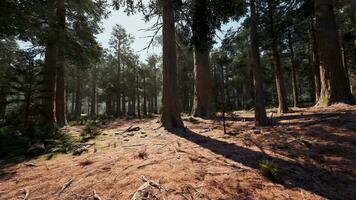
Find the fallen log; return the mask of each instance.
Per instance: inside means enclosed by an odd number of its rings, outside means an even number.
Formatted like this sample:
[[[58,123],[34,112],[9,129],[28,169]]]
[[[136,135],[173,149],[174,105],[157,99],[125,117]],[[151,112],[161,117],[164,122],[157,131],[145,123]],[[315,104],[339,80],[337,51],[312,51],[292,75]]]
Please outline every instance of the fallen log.
[[[58,194],[58,196],[60,196],[64,190],[70,186],[74,180],[72,177],[71,179],[70,179],[66,182],[64,183],[61,189]]]

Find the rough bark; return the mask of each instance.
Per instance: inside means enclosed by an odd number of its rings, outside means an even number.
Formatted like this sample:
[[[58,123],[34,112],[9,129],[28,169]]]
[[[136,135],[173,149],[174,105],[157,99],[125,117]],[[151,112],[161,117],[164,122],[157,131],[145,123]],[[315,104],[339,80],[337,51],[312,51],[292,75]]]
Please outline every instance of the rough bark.
[[[81,88],[81,71],[78,66],[76,70],[76,83],[75,100],[75,119],[78,120],[80,119],[81,112],[82,106]]]
[[[175,29],[173,0],[162,0],[163,10],[163,81],[162,104],[163,107],[162,112],[161,121],[164,128],[167,129],[179,128],[183,127],[183,123],[180,116],[178,95],[177,80],[176,54]]]
[[[292,35],[290,30],[288,30],[288,44],[289,46],[290,56],[292,67],[292,71],[291,69],[292,75],[292,81],[293,99],[293,103],[294,107],[297,107],[299,102],[298,101],[298,89],[297,78],[297,74],[296,76],[298,64],[296,59],[295,58],[294,52],[293,45]]]
[[[333,8],[333,4],[332,0],[315,0],[314,4],[315,8],[316,22],[316,29],[317,41],[318,45],[321,64],[321,71],[326,74],[320,78],[322,79],[325,78],[327,79],[320,81],[325,84],[322,88],[321,92],[321,96],[318,103],[319,106],[327,106],[334,103],[353,103],[353,98],[350,91],[349,83],[345,75],[345,71],[342,64],[341,51],[339,40],[338,32],[337,30]]]
[[[278,40],[274,27],[274,22],[273,11],[274,13],[273,6],[273,2],[272,0],[268,0],[268,6],[270,29],[270,33],[272,41],[271,45],[272,51],[272,56],[273,64],[275,68],[275,78],[277,90],[279,106],[278,107],[278,113],[284,113],[288,112],[287,97],[285,89],[283,73],[281,65],[280,57],[278,47]]]
[[[46,48],[45,53],[45,63],[43,71],[43,90],[42,109],[40,123],[43,125],[47,125],[54,126],[56,122],[55,107],[55,93],[56,71],[56,65],[57,49],[56,44],[55,17],[56,13],[55,12],[55,1],[48,1],[48,6],[47,8],[49,23],[47,34]]]
[[[313,53],[312,57],[314,76],[315,94],[315,102],[317,103],[319,100],[321,92],[321,88],[320,71],[320,59],[318,49],[318,47],[316,39],[316,35],[314,25],[314,21],[312,17],[311,16],[310,23],[311,33],[312,41],[312,45]]]
[[[193,49],[194,59],[194,77],[195,79],[194,96],[192,112],[192,115],[198,117],[208,117],[209,113],[210,81],[210,73],[209,58],[209,54],[208,50],[199,50],[199,48],[195,48]]]
[[[250,10],[251,14],[250,19],[250,28],[251,62],[251,66],[253,71],[254,85],[254,93],[255,115],[255,125],[258,126],[264,126],[268,124],[266,115],[265,104],[265,97],[264,93],[265,93],[263,86],[260,63],[260,55],[257,37],[257,15],[255,6],[255,2],[254,0],[250,0]]]
[[[65,36],[65,12],[64,1],[66,0],[57,0],[57,7],[58,29],[58,41],[59,41],[58,45],[57,60],[56,83],[56,104],[55,102],[56,108],[56,114],[57,124],[60,126],[64,126],[66,123],[66,111],[65,107],[66,103],[65,98],[65,80],[64,76],[65,64],[65,54],[64,50]]]

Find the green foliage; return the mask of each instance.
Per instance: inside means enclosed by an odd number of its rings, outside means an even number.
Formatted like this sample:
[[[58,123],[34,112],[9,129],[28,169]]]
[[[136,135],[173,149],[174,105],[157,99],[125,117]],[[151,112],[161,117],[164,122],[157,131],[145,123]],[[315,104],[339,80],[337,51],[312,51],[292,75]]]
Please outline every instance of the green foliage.
[[[15,155],[22,155],[26,154],[28,141],[25,137],[21,136],[20,133],[8,126],[6,126],[0,128],[0,159],[2,158],[9,157]]]
[[[259,168],[263,175],[270,179],[270,180],[275,181],[279,181],[279,170],[275,165],[273,162],[267,160],[263,160],[258,163]]]
[[[100,129],[99,131],[98,123],[97,125],[96,121],[88,121],[85,126],[81,135],[80,141],[82,142],[86,142],[90,140],[95,138],[97,136],[101,134]]]

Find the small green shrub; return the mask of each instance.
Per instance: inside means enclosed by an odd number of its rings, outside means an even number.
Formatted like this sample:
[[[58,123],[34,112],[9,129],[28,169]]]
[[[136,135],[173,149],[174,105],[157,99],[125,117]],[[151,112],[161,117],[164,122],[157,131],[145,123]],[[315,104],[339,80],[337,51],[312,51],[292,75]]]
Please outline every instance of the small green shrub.
[[[268,178],[273,181],[279,181],[279,171],[277,167],[275,166],[273,162],[266,160],[262,160],[264,161],[260,161],[258,165],[260,170],[264,176]]]

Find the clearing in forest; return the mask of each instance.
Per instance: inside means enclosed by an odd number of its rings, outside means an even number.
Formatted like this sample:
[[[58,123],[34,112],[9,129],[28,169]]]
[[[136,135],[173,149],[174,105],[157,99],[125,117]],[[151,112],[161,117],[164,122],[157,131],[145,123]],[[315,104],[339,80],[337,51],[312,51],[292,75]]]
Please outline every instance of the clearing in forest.
[[[57,154],[50,158],[46,155],[31,159],[6,164],[2,161],[0,172],[0,199],[106,199],[133,199],[139,196],[137,191],[148,180],[148,186],[142,188],[151,199],[323,199],[353,199],[356,195],[356,134],[356,106],[348,106],[339,104],[323,109],[310,108],[296,109],[282,116],[273,115],[273,126],[258,128],[253,127],[253,112],[235,112],[227,115],[228,135],[223,135],[221,121],[187,117],[183,117],[186,129],[169,132],[159,127],[158,118],[135,120],[116,120],[100,125],[99,136],[87,142],[87,149],[78,155],[66,154]],[[65,131],[73,136],[79,135],[84,126],[68,126]]]

